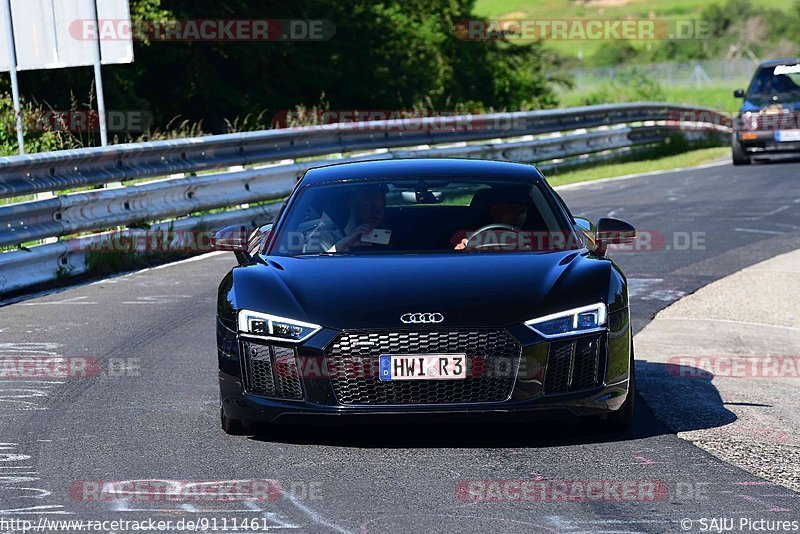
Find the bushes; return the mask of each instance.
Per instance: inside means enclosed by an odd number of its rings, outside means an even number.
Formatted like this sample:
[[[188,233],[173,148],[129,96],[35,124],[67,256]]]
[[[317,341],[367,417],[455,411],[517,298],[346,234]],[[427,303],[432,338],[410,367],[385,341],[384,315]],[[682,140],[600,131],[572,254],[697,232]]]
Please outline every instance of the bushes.
[[[615,41],[603,44],[591,58],[594,65],[616,65],[635,62],[642,64],[667,61],[682,61],[703,59],[760,58],[796,55],[800,36],[800,2],[796,0],[792,8],[784,9],[756,6],[752,0],[728,0],[723,3],[713,3],[704,8],[699,19],[701,23],[697,27],[700,32],[699,38],[667,40],[652,43],[646,47],[635,47],[626,41]]]
[[[104,67],[108,109],[151,111],[157,128],[162,129],[177,117],[192,124],[202,120],[204,132],[222,133],[233,118],[264,115],[266,125],[277,112],[316,105],[324,92],[332,109],[410,109],[422,103],[435,110],[450,110],[467,102],[490,109],[531,109],[557,105],[552,86],[562,80],[546,75],[557,70],[558,59],[538,44],[518,46],[496,41],[466,41],[455,32],[458,22],[472,17],[473,0],[348,0],[316,0],[312,2],[286,2],[279,0],[219,0],[211,3],[192,0],[131,0],[134,18],[153,20],[212,19],[305,19],[330,21],[337,30],[330,40],[319,42],[283,41],[255,42],[135,42],[135,63]],[[91,85],[91,68],[20,73],[22,92],[63,110],[71,91],[85,95]]]

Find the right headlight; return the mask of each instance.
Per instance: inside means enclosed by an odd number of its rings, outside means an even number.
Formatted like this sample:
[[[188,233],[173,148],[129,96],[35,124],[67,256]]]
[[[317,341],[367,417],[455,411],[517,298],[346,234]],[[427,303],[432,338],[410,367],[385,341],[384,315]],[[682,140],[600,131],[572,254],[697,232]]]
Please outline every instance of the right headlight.
[[[248,310],[240,310],[238,317],[238,324],[240,333],[262,339],[300,343],[304,341],[320,330],[321,326],[296,320]]]
[[[545,338],[556,338],[589,333],[605,329],[607,322],[607,309],[605,303],[598,303],[593,305],[572,309],[526,321],[524,324]]]

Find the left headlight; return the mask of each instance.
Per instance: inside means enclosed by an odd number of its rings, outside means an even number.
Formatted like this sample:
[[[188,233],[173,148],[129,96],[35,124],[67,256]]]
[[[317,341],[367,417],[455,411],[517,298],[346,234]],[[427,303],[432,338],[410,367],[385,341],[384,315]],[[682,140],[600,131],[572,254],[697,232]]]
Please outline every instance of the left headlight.
[[[241,310],[238,315],[238,328],[240,333],[262,339],[300,343],[304,341],[314,334],[321,330],[321,326],[296,320],[248,310]]]
[[[594,332],[605,329],[607,317],[606,305],[601,303],[591,305],[541,317],[527,321],[524,324],[545,338],[555,338]]]

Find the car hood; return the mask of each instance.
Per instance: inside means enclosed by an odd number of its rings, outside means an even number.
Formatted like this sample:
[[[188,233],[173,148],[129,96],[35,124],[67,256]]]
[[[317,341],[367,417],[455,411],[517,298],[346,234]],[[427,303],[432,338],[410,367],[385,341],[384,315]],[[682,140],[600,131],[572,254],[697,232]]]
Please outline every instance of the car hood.
[[[500,253],[388,256],[310,257],[270,257],[266,265],[258,264],[234,269],[233,306],[237,309],[249,309],[310,322],[337,329],[374,328],[400,328],[406,326],[400,320],[401,315],[408,313],[441,313],[444,317],[441,327],[510,326],[538,316],[609,299],[611,261],[590,256],[586,250],[533,254],[506,254]]]
[[[800,110],[800,100],[778,101],[774,101],[770,98],[747,97],[743,102],[741,109],[742,113],[750,111],[754,113],[761,112],[775,112],[780,110],[787,111],[795,111]]]

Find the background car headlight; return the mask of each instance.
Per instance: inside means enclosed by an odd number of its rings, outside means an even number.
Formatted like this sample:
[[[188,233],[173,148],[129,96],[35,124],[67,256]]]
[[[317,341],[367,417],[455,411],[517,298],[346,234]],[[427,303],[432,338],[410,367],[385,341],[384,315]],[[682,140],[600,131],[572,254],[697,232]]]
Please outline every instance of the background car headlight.
[[[549,338],[569,336],[601,330],[606,326],[607,311],[604,302],[587,306],[573,309],[526,321],[525,325],[544,337]]]
[[[238,315],[238,324],[240,333],[264,339],[294,342],[302,342],[320,330],[322,326],[248,310],[241,310]]]

